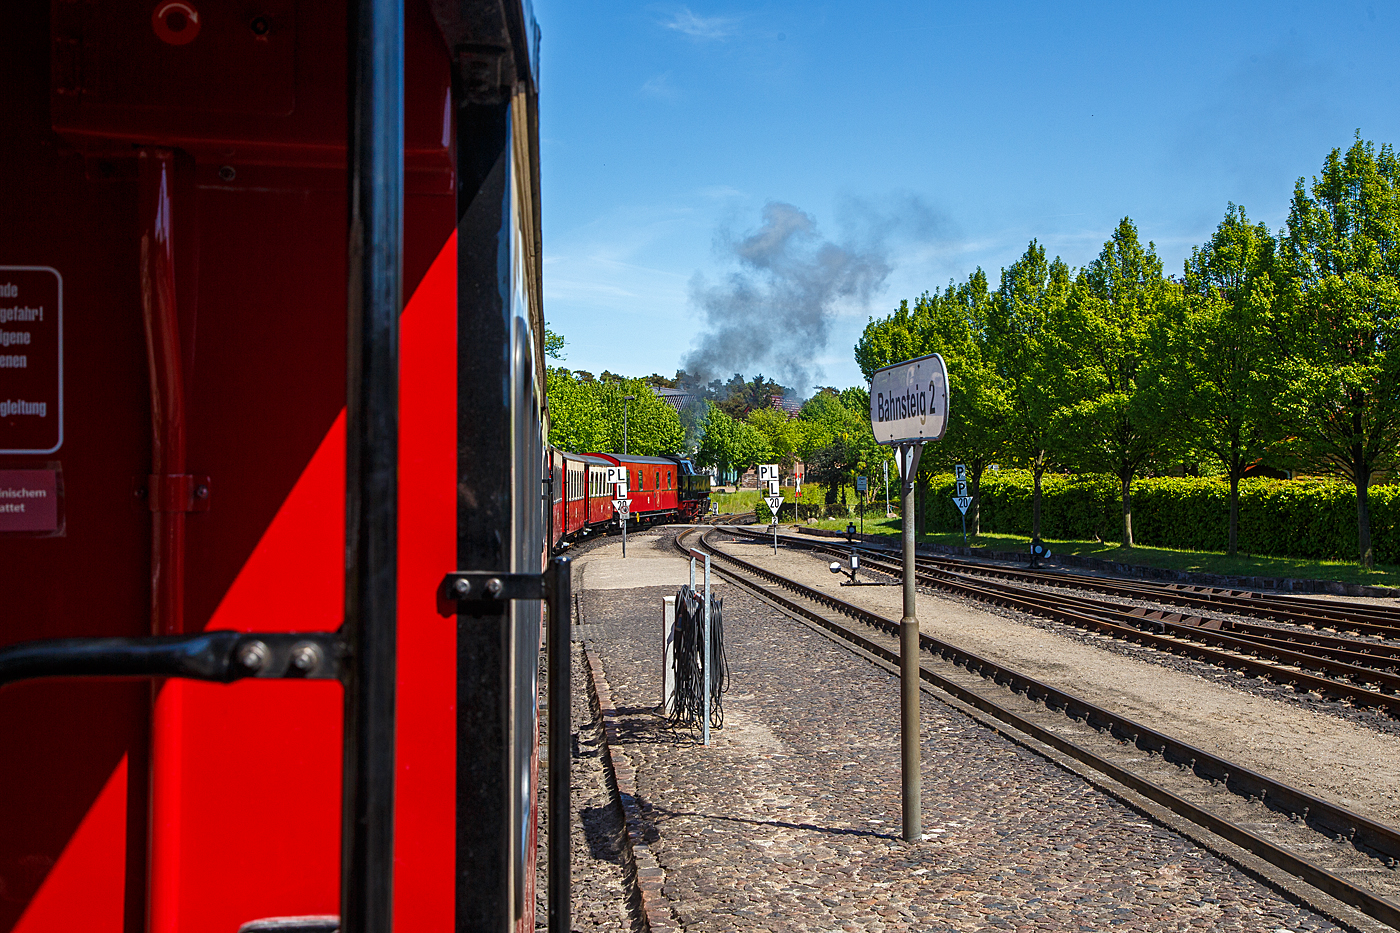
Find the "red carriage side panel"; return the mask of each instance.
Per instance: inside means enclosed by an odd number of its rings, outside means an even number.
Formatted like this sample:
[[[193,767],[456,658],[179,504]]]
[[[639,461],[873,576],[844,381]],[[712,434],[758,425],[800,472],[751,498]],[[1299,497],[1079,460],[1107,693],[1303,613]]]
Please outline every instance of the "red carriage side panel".
[[[188,470],[209,477],[209,510],[186,516],[184,629],[330,630],[340,625],[343,598],[345,333],[344,4],[323,0],[273,3],[272,65],[252,75],[235,29],[211,11],[202,37],[178,54],[234,83],[262,82],[252,109],[218,109],[198,96],[227,86],[156,87],[141,107],[122,97],[151,75],[150,61],[170,53],[151,33],[150,7],[133,3],[53,5],[24,4],[12,11],[0,73],[8,133],[0,137],[0,156],[14,180],[0,206],[0,265],[51,265],[64,275],[66,441],[54,455],[7,458],[0,467],[61,465],[67,534],[48,539],[1,536],[8,642],[41,637],[151,633],[151,510],[134,496],[151,470],[151,405],[140,286],[140,195],[132,144],[176,147],[173,213],[175,279],[188,411]],[[0,930],[114,929],[168,931],[230,930],[254,917],[338,911],[342,693],[334,682],[245,682],[230,686],[171,681],[159,686],[154,737],[147,737],[152,688],[146,683],[37,683],[0,691],[0,718],[9,723],[0,765]],[[401,359],[399,698],[396,928],[445,929],[452,923],[455,744],[455,631],[438,617],[431,593],[455,561],[455,438],[456,304],[447,53],[425,4],[409,2],[406,119],[409,157]],[[91,55],[113,67],[132,62],[124,87],[84,88],[64,67],[49,68],[51,30],[55,55]],[[80,581],[102,567],[102,611],[95,611]],[[89,38],[76,52],[67,42],[75,31]]]

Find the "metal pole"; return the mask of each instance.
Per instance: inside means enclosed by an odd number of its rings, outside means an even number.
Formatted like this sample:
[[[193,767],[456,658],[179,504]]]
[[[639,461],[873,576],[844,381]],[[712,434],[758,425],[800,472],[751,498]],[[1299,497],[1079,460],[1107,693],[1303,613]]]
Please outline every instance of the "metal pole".
[[[704,630],[703,635],[704,642],[703,653],[704,685],[703,712],[703,742],[706,747],[710,745],[711,689],[712,662],[711,653],[711,596],[710,573],[710,554],[705,554]]]
[[[627,536],[628,512],[621,512],[619,516],[622,524],[622,555],[624,559],[627,555]]]
[[[965,547],[967,545],[966,517],[965,511],[964,511],[962,514],[962,533]]]
[[[551,591],[548,638],[548,742],[549,756],[548,779],[549,786],[548,815],[549,836],[548,869],[548,928],[551,933],[568,933],[572,929],[570,896],[571,868],[571,658],[569,609],[571,602],[571,569],[569,557],[560,557],[552,560],[547,572],[547,584]]]
[[[921,445],[909,444],[900,447],[903,501],[902,535],[903,547],[903,613],[900,626],[901,700],[901,759],[904,839],[913,842],[921,837],[921,786],[919,728],[920,710],[919,629],[916,615],[914,481]]]
[[[394,830],[397,541],[398,339],[402,275],[404,0],[354,0],[349,9],[348,251],[345,629],[349,639],[349,666],[345,676],[344,761],[342,823],[341,930],[345,933],[391,933]]]
[[[634,396],[627,395],[623,397],[624,403],[624,455],[628,455],[628,412],[630,401],[635,400]]]

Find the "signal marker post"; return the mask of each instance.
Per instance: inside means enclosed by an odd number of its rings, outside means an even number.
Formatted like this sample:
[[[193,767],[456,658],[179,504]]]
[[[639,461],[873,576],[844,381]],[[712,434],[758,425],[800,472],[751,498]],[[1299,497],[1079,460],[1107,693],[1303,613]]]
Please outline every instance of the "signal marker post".
[[[967,543],[966,514],[972,500],[968,493],[966,479],[965,465],[959,464],[955,465],[956,488],[953,500],[955,504],[959,509],[962,515],[963,537],[965,547]]]
[[[919,737],[919,631],[916,610],[915,571],[915,478],[923,444],[941,439],[947,424],[949,397],[946,367],[941,355],[933,354],[883,368],[873,373],[870,390],[872,431],[878,443],[895,447],[902,481],[903,595],[903,615],[900,626],[901,705],[901,758],[904,840],[913,842],[921,839],[921,762]]]
[[[782,500],[779,484],[778,464],[761,464],[758,469],[759,475],[759,485],[765,489],[765,502],[769,506],[772,517],[773,541],[774,554],[777,555],[778,515]]]
[[[614,496],[612,504],[621,525],[622,533],[622,555],[624,559],[627,555],[627,532],[630,508],[627,482],[624,480],[613,483]]]

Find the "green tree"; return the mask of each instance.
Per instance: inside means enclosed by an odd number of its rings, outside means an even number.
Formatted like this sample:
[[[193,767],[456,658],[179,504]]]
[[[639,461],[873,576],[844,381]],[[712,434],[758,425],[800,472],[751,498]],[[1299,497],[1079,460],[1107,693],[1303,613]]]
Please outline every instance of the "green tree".
[[[624,396],[632,395],[635,399],[627,404],[627,448],[629,453],[644,455],[674,454],[683,450],[684,434],[677,411],[657,396],[643,380],[618,378],[606,381],[584,381],[563,367],[547,370],[547,391],[550,419],[550,443],[563,449],[581,452],[622,453],[624,445]]]
[[[1114,474],[1120,482],[1123,519],[1122,546],[1132,548],[1131,480],[1163,451],[1165,419],[1156,393],[1139,391],[1139,380],[1148,349],[1148,334],[1172,286],[1164,277],[1153,243],[1143,248],[1132,220],[1124,217],[1096,259],[1080,273],[1071,291],[1065,346],[1073,351],[1064,379],[1074,402],[1059,409],[1052,423],[1058,441],[1064,441],[1064,457],[1077,468]]]
[[[565,337],[550,330],[546,323],[545,333],[544,350],[547,358],[554,360],[563,360],[565,356],[563,349],[566,344]]]
[[[827,502],[846,502],[846,488],[854,485],[854,475],[863,467],[869,469],[888,455],[875,441],[870,427],[868,393],[861,387],[838,393],[833,390],[821,390],[805,403],[798,417],[802,423],[800,441],[802,458],[808,464],[807,479],[827,486]]]
[[[1161,395],[1160,405],[1173,413],[1179,434],[1187,445],[1219,462],[1230,482],[1229,555],[1237,553],[1240,480],[1246,468],[1267,455],[1280,438],[1275,403],[1280,391],[1278,368],[1281,347],[1275,308],[1279,296],[1276,240],[1264,224],[1250,224],[1243,208],[1231,204],[1208,244],[1195,248],[1185,264],[1182,299],[1157,319],[1151,356],[1143,382]]]
[[[590,451],[606,449],[609,445],[609,436],[597,383],[583,380],[563,367],[552,367],[547,370],[547,395],[550,427],[549,440],[551,445],[568,451]]]
[[[696,459],[701,467],[715,467],[719,469],[744,471],[760,462],[769,462],[774,455],[764,436],[756,427],[744,421],[737,421],[713,402],[708,402],[703,434],[700,441]]]
[[[1041,536],[1042,480],[1056,442],[1051,422],[1070,390],[1065,377],[1070,371],[1068,347],[1064,339],[1065,316],[1071,285],[1071,269],[1058,258],[1048,263],[1044,248],[1033,239],[1020,259],[1004,270],[988,316],[988,342],[994,351],[993,363],[1003,382],[1007,406],[1005,448],[1013,460],[1029,466],[1033,476],[1031,537]]]
[[[1334,148],[1309,187],[1300,177],[1296,185],[1282,250],[1291,278],[1288,330],[1293,351],[1283,366],[1289,389],[1278,406],[1295,439],[1294,449],[1314,468],[1349,479],[1356,489],[1359,561],[1366,568],[1374,567],[1368,500],[1369,487],[1377,472],[1396,467],[1400,432],[1400,162],[1389,144],[1379,150],[1358,138],[1345,154]]]
[[[869,323],[856,348],[856,359],[868,379],[882,366],[933,353],[942,354],[949,373],[949,422],[942,441],[926,446],[921,458],[921,475],[959,461],[968,465],[972,503],[967,513],[972,534],[980,533],[980,484],[985,469],[1001,455],[1009,411],[1004,382],[995,364],[995,347],[989,344],[987,323],[992,304],[985,275],[980,268],[966,282],[920,296],[911,314],[905,302],[889,318]]]

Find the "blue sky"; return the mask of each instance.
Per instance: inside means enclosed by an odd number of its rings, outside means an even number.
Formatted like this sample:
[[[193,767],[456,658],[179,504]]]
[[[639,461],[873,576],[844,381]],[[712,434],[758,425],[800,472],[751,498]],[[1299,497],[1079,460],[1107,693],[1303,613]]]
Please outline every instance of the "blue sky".
[[[1296,178],[1316,174],[1330,148],[1349,146],[1356,130],[1379,143],[1400,142],[1400,3],[921,3],[774,3],[754,6],[534,0],[542,32],[541,95],[546,317],[568,339],[566,366],[595,372],[671,375],[715,327],[705,312],[728,309],[711,363],[842,387],[863,381],[850,352],[868,318],[982,266],[992,280],[1036,238],[1075,267],[1092,260],[1120,218],[1131,216],[1174,274],[1234,201],[1275,229],[1283,225]]]

